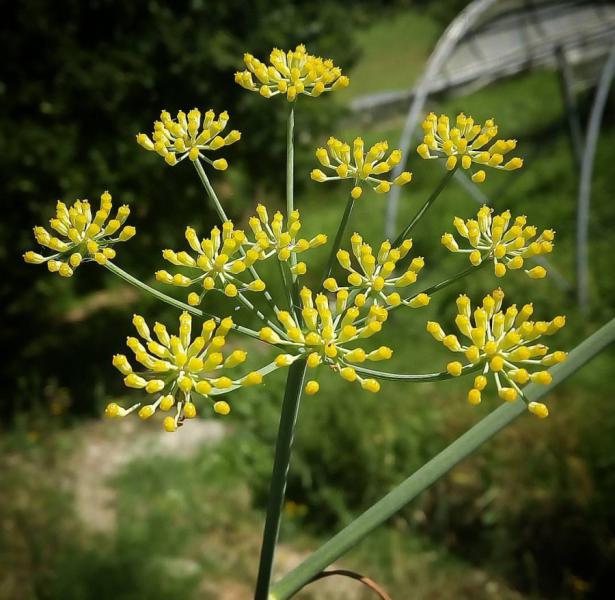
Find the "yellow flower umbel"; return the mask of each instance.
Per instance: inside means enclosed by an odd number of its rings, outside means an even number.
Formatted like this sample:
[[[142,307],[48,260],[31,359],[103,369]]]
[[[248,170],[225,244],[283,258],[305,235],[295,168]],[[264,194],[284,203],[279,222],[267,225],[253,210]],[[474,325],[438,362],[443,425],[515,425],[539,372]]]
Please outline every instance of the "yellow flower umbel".
[[[365,311],[366,315],[360,319],[361,308],[348,304],[349,293],[344,289],[337,293],[335,307],[330,307],[328,299],[324,294],[317,294],[314,300],[311,290],[305,287],[300,292],[302,306],[300,323],[288,311],[278,311],[277,318],[285,330],[285,334],[279,334],[268,327],[261,329],[260,334],[261,339],[272,344],[289,346],[293,350],[293,354],[282,354],[277,357],[275,363],[278,367],[288,366],[302,357],[307,358],[307,366],[313,369],[322,364],[328,366],[346,380],[352,382],[357,381],[363,389],[374,393],[380,390],[380,384],[374,379],[360,377],[352,365],[368,360],[377,361],[389,359],[392,355],[392,349],[383,346],[369,353],[360,347],[348,348],[348,346],[379,333],[388,316],[387,309],[374,305]],[[320,385],[314,380],[309,380],[305,387],[306,393],[310,395],[317,393]]]
[[[229,316],[216,325],[213,319],[204,321],[200,335],[192,339],[192,318],[186,311],[180,315],[179,335],[169,335],[164,324],[156,323],[153,328],[155,339],[142,316],[135,315],[132,322],[145,345],[135,337],[127,337],[127,344],[143,369],[135,372],[125,355],[120,354],[113,356],[113,364],[124,376],[124,382],[127,387],[141,389],[155,398],[154,402],[141,406],[140,402],[126,409],[113,402],[106,407],[106,414],[110,417],[124,417],[140,407],[138,415],[143,419],[148,419],[159,409],[166,412],[175,407],[175,415],[164,417],[163,424],[165,431],[175,431],[183,422],[185,418],[193,418],[198,413],[193,398],[216,398],[244,386],[255,385],[262,382],[262,375],[257,370],[235,380],[223,374],[226,370],[238,366],[246,360],[247,354],[244,350],[235,350],[224,357],[222,350],[226,343],[226,336],[234,324]],[[218,400],[213,403],[214,412],[224,415],[230,413],[230,407],[226,401]]]
[[[362,194],[362,186],[366,183],[372,187],[377,193],[388,193],[393,185],[403,186],[412,180],[412,173],[405,171],[391,181],[379,176],[386,174],[401,161],[402,155],[401,150],[394,150],[385,158],[388,151],[388,143],[384,141],[376,143],[365,153],[363,138],[357,137],[353,143],[353,151],[351,156],[350,145],[343,142],[331,136],[327,143],[327,148],[318,148],[315,154],[322,166],[335,172],[335,176],[327,176],[321,169],[314,169],[311,173],[311,178],[318,182],[341,180],[349,179],[355,182],[350,195],[357,200]]]
[[[209,238],[199,239],[194,229],[190,227],[186,228],[185,236],[191,249],[196,253],[194,256],[184,251],[178,252],[168,249],[163,250],[162,254],[164,259],[175,265],[198,271],[198,275],[192,278],[181,273],[171,274],[165,270],[156,271],[156,279],[161,282],[182,287],[199,285],[200,293],[192,292],[188,295],[188,303],[194,306],[200,304],[205,293],[214,289],[222,290],[227,297],[236,297],[238,292],[249,291],[261,292],[265,290],[265,283],[259,279],[252,278],[249,282],[244,282],[238,277],[263,256],[262,252],[254,248],[243,251],[243,245],[248,244],[245,233],[241,230],[235,229],[231,221],[227,221],[222,224],[222,232],[218,227],[214,227]]]
[[[516,140],[493,140],[499,130],[492,119],[487,120],[484,126],[475,123],[474,119],[461,113],[457,116],[455,126],[450,128],[449,116],[443,115],[437,117],[434,113],[430,113],[422,124],[424,135],[423,143],[418,146],[417,151],[423,159],[446,158],[446,169],[451,170],[460,165],[464,169],[471,169],[473,163],[507,171],[518,169],[523,165],[523,160],[516,157],[505,160],[505,155],[514,150],[517,144]],[[472,174],[472,180],[476,183],[482,183],[486,177],[485,171],[481,169]]]
[[[307,250],[323,245],[327,242],[327,235],[319,234],[309,240],[304,238],[296,238],[301,228],[300,215],[299,211],[295,210],[291,213],[285,228],[283,215],[277,210],[270,222],[266,207],[261,204],[256,207],[257,216],[250,217],[249,224],[255,237],[255,248],[259,250],[261,257],[265,259],[275,254],[280,261],[288,261],[292,254],[299,254]],[[299,262],[290,268],[292,273],[298,275],[305,275],[307,268],[304,262]]]
[[[374,304],[378,305],[393,306],[405,305],[414,308],[419,308],[428,305],[430,300],[428,295],[423,293],[402,298],[399,291],[416,282],[418,274],[424,266],[424,260],[421,256],[413,258],[405,272],[399,276],[394,274],[398,261],[406,257],[412,246],[412,239],[406,239],[398,248],[392,248],[391,243],[387,240],[382,243],[376,256],[374,256],[371,246],[363,242],[362,236],[355,232],[351,238],[352,251],[358,266],[354,268],[349,251],[340,249],[337,253],[337,259],[342,268],[349,272],[347,279],[349,287],[339,286],[334,278],[327,278],[323,285],[328,290],[332,292],[351,289],[356,293],[354,300],[355,304],[362,306],[368,299],[372,299]]]
[[[172,166],[188,157],[193,162],[201,158],[218,170],[225,170],[228,166],[227,161],[223,158],[212,160],[202,152],[213,152],[237,142],[241,137],[241,133],[236,130],[232,130],[225,136],[220,135],[226,127],[230,116],[225,110],[217,118],[213,110],[208,110],[202,117],[200,111],[196,108],[189,111],[187,115],[184,111],[178,111],[176,120],[172,119],[170,113],[163,110],[161,114],[161,120],[154,123],[154,129],[151,138],[145,134],[139,133],[136,137],[138,143],[147,150],[155,152],[164,158],[167,163]]]
[[[470,248],[460,248],[454,236],[446,232],[441,239],[443,245],[452,252],[468,253],[471,264],[477,266],[487,260],[493,261],[495,275],[502,278],[509,269],[521,269],[526,259],[552,252],[555,233],[551,230],[545,230],[539,235],[536,227],[526,225],[528,219],[524,216],[519,216],[511,223],[511,212],[507,210],[498,215],[492,216],[493,209],[484,206],[479,209],[476,220],[470,219],[464,222],[461,218],[455,217],[453,223],[460,236],[469,241]],[[536,266],[524,272],[530,277],[535,279],[544,278],[548,272],[541,266]]]
[[[526,383],[549,384],[553,378],[547,370],[540,370],[530,373],[531,370],[549,367],[566,359],[566,353],[559,351],[549,353],[549,348],[541,343],[536,343],[541,337],[553,335],[565,325],[565,317],[559,315],[550,321],[529,321],[533,311],[533,304],[526,304],[519,311],[514,304],[503,310],[502,305],[504,294],[499,288],[484,298],[481,306],[472,313],[470,299],[465,295],[460,295],[457,301],[458,314],[455,320],[458,330],[468,342],[462,343],[455,334],[447,335],[437,322],[427,322],[427,331],[450,351],[463,355],[468,366],[475,365],[482,369],[482,374],[475,376],[473,388],[468,392],[468,401],[472,404],[480,404],[482,391],[488,385],[487,374],[491,372],[496,383],[499,397],[506,401],[513,401],[519,396],[525,399],[520,387]],[[543,418],[548,415],[547,407],[543,403],[531,402],[527,406],[533,414]],[[456,377],[462,373],[463,363],[455,360],[447,365],[447,371]]]
[[[55,252],[51,255],[44,256],[33,251],[26,252],[23,257],[27,263],[36,264],[46,263],[50,272],[55,272],[64,277],[70,277],[81,263],[93,260],[103,265],[117,254],[111,246],[117,242],[127,241],[136,234],[133,226],[122,226],[131,212],[127,205],[120,206],[114,219],[108,220],[112,209],[112,197],[107,191],[101,195],[100,209],[93,215],[89,200],[76,200],[72,206],[68,207],[61,201],[57,201],[56,216],[50,220],[50,226],[58,235],[53,235],[41,226],[34,227],[34,235],[37,243]]]
[[[294,102],[299,94],[315,97],[319,96],[324,92],[345,88],[349,85],[349,78],[343,75],[340,68],[335,66],[331,60],[313,56],[307,53],[304,45],[298,45],[294,51],[290,50],[286,52],[278,49],[271,50],[269,66],[249,54],[244,54],[244,60],[247,70],[235,73],[235,82],[250,91],[257,91],[266,99],[280,94],[285,95],[289,102]]]

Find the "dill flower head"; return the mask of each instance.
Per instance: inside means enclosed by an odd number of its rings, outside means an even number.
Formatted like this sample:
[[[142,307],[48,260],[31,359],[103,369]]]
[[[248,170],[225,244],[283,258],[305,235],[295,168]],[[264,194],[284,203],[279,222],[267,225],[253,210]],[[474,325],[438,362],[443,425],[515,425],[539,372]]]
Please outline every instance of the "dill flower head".
[[[328,177],[321,169],[312,169],[311,178],[318,182],[350,179],[354,184],[350,195],[357,200],[362,194],[364,184],[370,185],[377,193],[388,193],[393,185],[403,186],[412,180],[412,173],[405,171],[391,181],[382,176],[386,174],[401,161],[402,153],[398,149],[388,152],[388,142],[382,141],[375,144],[366,152],[362,138],[358,137],[353,141],[352,156],[350,145],[330,136],[326,148],[318,148],[315,154],[322,166],[336,174]]]
[[[283,332],[279,334],[270,327],[264,327],[260,332],[260,336],[263,341],[282,346],[287,346],[293,353],[279,355],[275,362],[278,367],[288,366],[300,358],[306,358],[308,368],[313,369],[325,364],[347,381],[359,383],[363,389],[374,393],[379,391],[380,385],[374,378],[361,378],[352,365],[367,361],[377,361],[389,359],[393,351],[384,345],[370,353],[355,344],[380,332],[389,312],[384,307],[373,305],[362,310],[359,306],[349,304],[349,293],[345,290],[340,290],[336,295],[335,302],[331,307],[325,294],[317,294],[314,299],[311,289],[303,287],[300,293],[301,305],[300,317],[298,321],[290,312],[278,310],[277,319],[283,327]],[[311,378],[305,386],[306,393],[311,395],[319,392],[319,383]]]
[[[250,247],[244,232],[234,228],[232,221],[227,221],[222,224],[222,231],[217,226],[212,229],[209,238],[200,239],[192,227],[186,227],[185,237],[194,255],[185,251],[175,252],[169,248],[162,251],[163,258],[174,265],[184,267],[195,274],[192,278],[180,273],[171,274],[165,270],[156,271],[156,279],[161,282],[182,287],[199,286],[199,292],[191,292],[188,297],[188,303],[194,306],[200,304],[206,292],[214,289],[221,290],[227,297],[235,297],[241,291],[265,291],[265,282],[254,278],[247,282],[242,281],[239,276],[265,255],[258,248]],[[247,251],[242,250],[244,246],[248,247]]]
[[[301,94],[314,97],[320,96],[324,92],[345,88],[349,85],[349,78],[343,75],[341,69],[335,66],[330,59],[324,59],[308,54],[304,45],[298,45],[294,51],[290,50],[286,52],[278,49],[273,49],[270,55],[270,65],[265,64],[250,54],[244,54],[244,60],[247,70],[235,73],[235,82],[250,91],[258,91],[263,97],[268,98],[281,94],[286,95],[288,102],[293,102]]]
[[[473,118],[460,113],[457,117],[454,127],[450,127],[449,116],[443,115],[437,117],[434,113],[430,113],[422,124],[424,135],[423,143],[418,146],[417,151],[420,156],[425,159],[446,158],[446,169],[451,170],[460,164],[463,169],[473,169],[473,163],[480,165],[508,171],[520,168],[523,164],[523,160],[517,157],[505,159],[506,154],[515,149],[517,142],[511,139],[507,140],[498,139],[494,141],[498,128],[493,119],[487,120],[483,126],[475,123]],[[472,173],[472,182],[481,183],[486,179],[486,173],[482,168]]]
[[[254,235],[255,246],[261,254],[263,259],[276,255],[280,261],[288,261],[292,254],[299,254],[307,250],[321,246],[327,242],[327,235],[320,233],[310,239],[297,237],[301,228],[300,214],[298,210],[292,211],[285,225],[283,215],[278,211],[270,218],[265,205],[259,204],[256,209],[257,215],[250,218],[249,225]],[[290,269],[294,274],[301,275],[306,274],[307,268],[304,262],[299,262]]]
[[[429,295],[422,293],[404,297],[399,292],[416,281],[419,273],[425,265],[423,257],[414,257],[403,274],[394,275],[398,262],[407,256],[412,247],[412,239],[404,240],[398,247],[393,248],[388,240],[383,241],[378,252],[375,256],[371,246],[363,241],[362,237],[358,233],[354,233],[351,238],[352,254],[356,260],[356,267],[351,259],[351,255],[348,251],[341,249],[337,252],[337,259],[341,267],[349,272],[347,279],[348,286],[340,286],[334,278],[327,278],[323,284],[326,290],[333,292],[340,290],[351,290],[356,293],[355,303],[363,304],[370,298],[375,305],[394,306],[405,305],[414,308],[419,308],[428,305],[430,300]]]
[[[45,256],[33,251],[26,252],[23,256],[25,262],[33,264],[46,263],[49,270],[64,277],[70,277],[81,263],[93,260],[100,264],[104,264],[115,257],[116,253],[112,247],[115,243],[129,240],[137,232],[133,226],[123,226],[131,210],[126,204],[119,207],[114,218],[109,220],[112,209],[112,197],[106,190],[101,196],[99,210],[93,215],[89,200],[77,200],[69,208],[62,201],[57,201],[56,216],[50,220],[50,225],[57,235],[53,235],[42,226],[34,226],[34,235],[37,242],[55,253]]]
[[[106,414],[110,417],[124,417],[139,408],[139,416],[143,419],[149,419],[157,410],[168,411],[174,408],[174,416],[164,417],[163,424],[166,431],[174,431],[187,418],[194,418],[197,413],[194,398],[207,398],[213,400],[213,410],[219,414],[226,415],[231,411],[227,402],[216,398],[244,386],[255,385],[262,382],[262,374],[256,371],[235,379],[223,374],[246,361],[247,353],[242,350],[236,350],[224,355],[222,350],[226,343],[226,336],[234,324],[229,316],[217,325],[213,319],[204,322],[199,335],[192,339],[192,318],[186,311],[180,315],[178,335],[170,335],[163,324],[155,323],[152,334],[143,317],[134,314],[133,323],[143,342],[135,337],[127,337],[127,344],[134,354],[135,361],[142,367],[136,372],[125,355],[118,354],[113,357],[113,364],[124,376],[124,382],[127,387],[141,389],[156,399],[152,403],[143,405],[138,403],[126,409],[113,402],[106,407]]]
[[[555,233],[548,228],[538,235],[537,227],[527,225],[527,217],[519,216],[511,222],[511,213],[507,210],[498,215],[493,216],[493,209],[483,205],[479,210],[475,219],[464,220],[456,216],[453,223],[459,235],[469,241],[469,248],[460,248],[454,236],[446,232],[442,237],[441,242],[449,251],[467,253],[472,265],[477,266],[486,261],[493,261],[495,275],[502,278],[510,268],[514,270],[523,268],[526,259],[552,252]],[[544,278],[548,272],[542,265],[523,271],[530,277],[535,279]]]
[[[478,367],[483,373],[475,377],[473,387],[468,394],[468,401],[472,404],[481,403],[481,393],[488,384],[487,375],[491,372],[495,381],[499,397],[506,401],[514,401],[519,396],[525,400],[521,387],[529,382],[548,385],[552,380],[551,374],[545,369],[566,359],[566,353],[561,351],[549,352],[548,346],[537,342],[541,337],[553,335],[565,325],[565,316],[558,316],[550,321],[529,321],[533,313],[533,304],[526,304],[519,310],[514,304],[503,310],[502,305],[504,294],[501,288],[484,297],[482,304],[472,312],[471,302],[466,295],[460,295],[457,301],[458,314],[455,319],[456,326],[463,337],[461,342],[454,333],[447,335],[437,322],[427,322],[427,331],[450,351],[463,355],[467,367]],[[529,402],[528,407],[533,414],[543,418],[548,415],[548,409],[543,403]],[[455,376],[461,375],[464,367],[461,361],[452,361],[447,366],[448,373]]]
[[[164,109],[161,113],[160,121],[155,121],[154,128],[151,138],[145,134],[139,133],[136,137],[138,143],[146,150],[156,152],[165,159],[166,163],[172,166],[188,157],[193,162],[201,158],[218,170],[225,170],[228,166],[227,161],[223,158],[212,160],[202,152],[213,152],[237,142],[241,137],[241,133],[234,129],[224,136],[221,135],[227,125],[229,118],[228,112],[224,111],[216,118],[214,111],[210,109],[202,115],[198,109],[194,108],[187,113],[179,111],[175,120],[171,119],[171,114]]]

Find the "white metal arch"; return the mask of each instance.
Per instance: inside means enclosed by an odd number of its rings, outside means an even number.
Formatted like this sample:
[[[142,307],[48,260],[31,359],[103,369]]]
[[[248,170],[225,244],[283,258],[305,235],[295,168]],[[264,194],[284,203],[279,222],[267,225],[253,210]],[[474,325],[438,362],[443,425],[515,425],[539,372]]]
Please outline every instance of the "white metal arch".
[[[439,40],[434,51],[428,60],[426,68],[417,87],[410,109],[407,114],[399,145],[404,159],[395,167],[393,174],[395,178],[404,170],[411,145],[414,132],[428,96],[430,82],[440,71],[461,39],[466,35],[484,12],[496,4],[497,0],[475,0],[464,8],[449,25]],[[400,187],[393,186],[389,195],[385,224],[386,236],[393,240],[395,234],[395,230],[400,194]]]

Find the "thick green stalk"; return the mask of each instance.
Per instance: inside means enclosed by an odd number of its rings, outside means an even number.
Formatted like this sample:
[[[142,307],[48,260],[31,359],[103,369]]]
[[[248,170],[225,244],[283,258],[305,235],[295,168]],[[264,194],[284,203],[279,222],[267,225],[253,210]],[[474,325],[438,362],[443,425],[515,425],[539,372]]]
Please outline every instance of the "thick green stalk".
[[[322,280],[323,281],[330,276],[336,257],[337,252],[340,247],[342,239],[346,229],[350,216],[352,212],[355,200],[351,197],[349,197],[346,207],[339,225],[327,264]]]
[[[277,540],[279,532],[281,514],[283,506],[295,426],[297,418],[306,367],[306,361],[302,359],[294,362],[289,368],[278,433],[266,515],[255,595],[255,600],[268,600],[272,568]]]
[[[108,261],[104,266],[111,272],[128,283],[150,294],[160,300],[174,307],[185,311],[202,318],[212,318],[219,322],[220,318],[205,312],[199,309],[182,302],[151,287],[128,273],[112,262]],[[246,327],[235,324],[234,329],[239,332],[256,339],[260,339],[258,332]]]
[[[393,246],[397,246],[403,242],[414,227],[417,224],[424,214],[435,201],[447,185],[452,178],[456,170],[456,167],[446,173],[439,184],[428,198],[424,204],[411,221],[399,235],[393,243]]]
[[[417,496],[520,415],[526,412],[526,404],[521,400],[501,406],[456,440],[397,487],[375,504],[317,550],[273,587],[268,600],[286,600],[308,583],[313,577],[327,567]],[[528,401],[537,401],[570,376],[615,340],[615,318],[573,349],[566,361],[550,369],[553,379],[551,385],[543,386],[531,384],[525,388],[524,393]]]

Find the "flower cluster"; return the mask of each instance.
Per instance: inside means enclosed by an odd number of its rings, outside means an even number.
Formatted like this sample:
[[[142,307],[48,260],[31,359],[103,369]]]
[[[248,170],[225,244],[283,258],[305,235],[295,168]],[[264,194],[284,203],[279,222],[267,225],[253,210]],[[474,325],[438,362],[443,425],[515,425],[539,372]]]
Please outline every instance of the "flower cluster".
[[[446,335],[441,326],[435,322],[427,322],[427,331],[452,352],[463,354],[469,366],[475,366],[483,372],[474,378],[474,385],[468,394],[468,401],[473,404],[481,403],[481,394],[488,382],[486,375],[491,371],[496,384],[499,397],[506,401],[513,401],[519,396],[524,397],[520,386],[530,382],[541,384],[549,384],[553,378],[547,370],[529,371],[541,367],[549,367],[566,359],[566,353],[559,351],[549,353],[549,348],[541,343],[536,343],[541,337],[553,335],[565,325],[565,317],[559,315],[549,322],[529,320],[533,313],[533,304],[526,304],[520,310],[513,304],[505,310],[501,309],[504,296],[502,289],[496,289],[484,298],[481,306],[472,311],[471,303],[467,295],[460,295],[457,301],[458,314],[455,321],[458,330],[468,341],[465,345],[453,334]],[[548,415],[548,408],[542,403],[530,402],[528,408],[534,414],[543,418]],[[460,361],[452,361],[447,366],[447,371],[454,376],[459,376],[464,368]]]
[[[154,128],[151,138],[145,134],[139,133],[136,137],[138,143],[146,150],[156,152],[165,159],[166,163],[172,166],[188,157],[193,162],[201,158],[218,170],[225,170],[228,166],[227,162],[223,157],[212,161],[202,151],[216,151],[237,142],[241,137],[241,133],[236,130],[232,130],[224,137],[220,135],[226,127],[230,116],[225,110],[217,118],[213,110],[209,110],[202,116],[200,111],[195,108],[186,113],[182,111],[178,111],[176,120],[173,120],[169,112],[163,110],[159,121],[155,121]]]
[[[403,298],[398,291],[416,282],[418,274],[424,266],[424,257],[414,257],[404,273],[396,276],[394,272],[398,262],[406,257],[412,247],[412,239],[405,240],[396,248],[392,248],[391,244],[387,239],[382,243],[376,256],[374,256],[371,246],[363,241],[362,237],[358,233],[354,233],[351,238],[352,253],[356,259],[357,269],[353,265],[350,252],[340,249],[337,253],[337,259],[342,268],[349,272],[347,279],[349,287],[340,286],[334,278],[327,278],[323,284],[326,290],[333,292],[344,289],[350,289],[357,293],[354,299],[355,304],[362,306],[369,297],[378,305],[394,306],[405,305],[414,308],[419,308],[428,305],[430,300],[428,294],[422,293]]]
[[[449,251],[468,253],[471,264],[477,266],[487,260],[493,261],[495,275],[502,278],[508,269],[521,269],[526,259],[552,252],[555,233],[549,229],[545,230],[539,235],[536,227],[526,225],[528,219],[524,216],[518,216],[511,224],[511,213],[507,210],[498,215],[492,216],[493,209],[483,205],[478,211],[477,218],[465,221],[457,216],[452,222],[460,236],[468,240],[470,248],[466,249],[460,248],[454,236],[446,232],[442,237],[441,242]],[[536,279],[545,277],[547,273],[543,266],[536,266],[524,272],[530,277]]]
[[[354,181],[354,186],[351,191],[352,198],[357,199],[362,195],[362,184],[367,183],[378,193],[388,193],[393,185],[403,186],[412,180],[412,173],[404,171],[392,181],[378,176],[386,174],[402,160],[402,154],[400,150],[392,150],[385,160],[388,149],[388,143],[384,141],[376,143],[365,153],[363,138],[357,137],[353,143],[353,149],[351,157],[350,145],[330,136],[326,148],[317,148],[316,156],[322,166],[335,172],[336,176],[327,176],[321,169],[314,169],[311,173],[311,178],[318,182],[349,179]]]
[[[262,252],[255,248],[250,248],[244,252],[242,247],[248,243],[245,233],[241,230],[235,229],[232,221],[225,221],[222,225],[222,231],[217,227],[212,228],[209,238],[199,239],[195,230],[191,227],[186,228],[185,236],[191,249],[196,253],[196,258],[186,251],[176,252],[170,249],[162,250],[163,258],[174,265],[198,271],[198,275],[192,278],[180,273],[171,274],[165,270],[156,271],[156,279],[161,282],[182,287],[187,287],[199,284],[200,293],[192,292],[188,295],[188,303],[195,306],[200,304],[206,292],[215,289],[222,290],[227,297],[236,297],[239,292],[247,291],[261,292],[265,290],[265,283],[257,278],[245,283],[237,277],[262,257]]]
[[[50,272],[55,272],[64,277],[72,276],[76,268],[83,262],[93,260],[103,265],[117,254],[111,246],[117,242],[127,241],[135,235],[136,231],[133,226],[123,226],[130,212],[128,205],[123,205],[118,208],[115,218],[108,220],[112,210],[112,196],[105,191],[100,198],[100,209],[93,215],[89,200],[77,200],[69,208],[62,201],[57,201],[56,216],[50,220],[50,226],[58,235],[53,235],[41,226],[34,227],[34,237],[40,245],[54,251],[53,255],[45,256],[33,251],[26,252],[23,257],[27,263],[36,264],[46,263]]]
[[[288,261],[292,254],[298,254],[310,249],[323,245],[327,242],[326,234],[318,234],[309,240],[305,238],[296,238],[301,228],[300,214],[298,210],[294,210],[288,218],[285,228],[283,215],[278,210],[270,221],[265,205],[259,204],[256,209],[257,215],[250,218],[249,223],[255,238],[255,244],[262,253],[262,258],[268,258],[275,254],[280,261]],[[306,273],[307,268],[304,262],[300,262],[291,267],[293,274],[302,275]]]
[[[361,309],[355,305],[349,305],[349,294],[345,289],[337,292],[334,306],[330,307],[328,297],[323,294],[317,294],[314,299],[311,289],[303,287],[300,293],[302,307],[299,319],[286,311],[278,311],[277,318],[284,328],[279,334],[270,327],[263,327],[260,332],[261,339],[272,344],[287,346],[293,353],[279,355],[275,362],[278,367],[288,366],[300,358],[306,358],[308,367],[314,369],[322,364],[328,366],[349,382],[359,382],[363,389],[374,393],[379,391],[381,385],[373,378],[361,378],[352,365],[368,360],[377,361],[389,359],[392,355],[392,350],[384,345],[369,353],[361,347],[348,348],[347,345],[368,338],[381,331],[383,322],[387,319],[388,313],[385,308],[374,305],[364,311],[366,315],[361,319]],[[307,382],[304,390],[311,396],[319,391],[319,383],[312,379]]]
[[[113,364],[124,376],[124,382],[127,387],[141,389],[157,398],[154,402],[142,406],[138,403],[127,409],[121,407],[116,403],[109,404],[105,410],[108,417],[124,417],[140,407],[138,415],[143,419],[148,419],[159,409],[166,412],[175,407],[175,415],[164,417],[163,425],[166,431],[175,431],[185,418],[194,418],[198,412],[192,398],[197,397],[214,398],[244,386],[256,385],[262,383],[262,374],[256,370],[235,380],[223,374],[226,369],[231,369],[246,361],[247,353],[242,350],[234,350],[225,357],[221,351],[226,343],[226,336],[234,324],[229,316],[218,324],[212,319],[204,321],[200,334],[192,340],[192,318],[186,311],[180,315],[178,335],[170,335],[162,323],[154,323],[155,340],[142,316],[134,315],[133,323],[139,335],[144,340],[145,345],[135,337],[127,337],[127,344],[134,354],[135,359],[144,369],[136,373],[125,355],[118,354],[113,357]],[[222,399],[213,404],[214,412],[225,415],[230,412],[230,405]]]
[[[323,92],[346,88],[349,84],[349,78],[343,75],[340,68],[335,66],[331,60],[318,57],[308,54],[304,45],[298,45],[294,51],[290,50],[286,52],[278,49],[273,49],[270,55],[270,65],[265,64],[250,54],[244,54],[244,60],[247,70],[235,73],[235,82],[250,91],[258,91],[263,97],[268,98],[281,94],[285,95],[289,102],[294,102],[299,94],[303,94],[314,97],[320,96]],[[253,80],[253,74],[257,81]]]
[[[474,119],[461,113],[457,116],[455,126],[451,128],[448,116],[444,115],[437,117],[434,113],[430,113],[422,124],[424,135],[423,143],[418,146],[417,151],[422,158],[427,159],[446,158],[446,168],[451,171],[460,163],[463,169],[470,169],[473,163],[508,171],[520,168],[523,164],[523,160],[517,157],[509,159],[505,162],[505,155],[516,148],[516,140],[493,140],[499,130],[492,119],[487,120],[483,126],[474,123]],[[476,183],[482,183],[486,177],[485,171],[481,169],[472,174],[472,181]],[[491,145],[485,149],[487,143]]]

